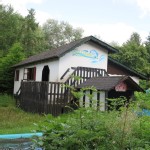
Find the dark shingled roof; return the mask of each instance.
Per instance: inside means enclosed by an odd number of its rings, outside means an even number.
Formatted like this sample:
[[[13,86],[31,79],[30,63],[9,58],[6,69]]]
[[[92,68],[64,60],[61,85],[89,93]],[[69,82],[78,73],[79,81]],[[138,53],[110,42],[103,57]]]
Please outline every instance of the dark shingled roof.
[[[91,78],[86,81],[83,83],[79,85],[78,84],[78,88],[89,87],[93,86],[98,90],[108,91],[114,89],[116,85],[120,84],[119,83],[124,81],[132,90],[141,91],[143,91],[142,87],[141,89],[140,86],[134,81],[133,80],[133,79],[128,76],[108,76],[106,77],[99,77]]]
[[[111,57],[108,57],[108,66],[110,62],[110,64],[112,64],[116,65],[126,70],[130,73],[134,75],[139,77],[141,79],[147,80],[147,77],[141,73],[137,72],[136,70],[132,69],[129,67],[123,64],[122,64],[116,60]]]
[[[49,50],[36,55],[30,57],[15,65],[12,67],[17,67],[32,63],[41,61],[50,59],[54,58],[58,58],[62,56],[66,53],[72,50],[86,42],[91,41],[108,50],[108,52],[114,53],[118,51],[119,50],[117,50],[111,46],[96,38],[92,36],[88,36],[88,37],[83,38],[79,40],[71,42],[71,43],[61,46],[55,49]]]

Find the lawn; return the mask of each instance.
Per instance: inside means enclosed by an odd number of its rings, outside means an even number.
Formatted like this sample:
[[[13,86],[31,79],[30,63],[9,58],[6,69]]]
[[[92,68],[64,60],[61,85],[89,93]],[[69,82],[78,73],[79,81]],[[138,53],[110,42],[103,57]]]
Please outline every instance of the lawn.
[[[44,120],[45,117],[41,115],[28,113],[23,111],[20,109],[15,107],[15,100],[11,96],[4,94],[3,96],[1,93],[0,98],[0,134],[4,134],[21,133],[30,133],[34,131],[32,130],[36,130],[36,125],[35,127],[34,123],[39,123],[39,122]]]

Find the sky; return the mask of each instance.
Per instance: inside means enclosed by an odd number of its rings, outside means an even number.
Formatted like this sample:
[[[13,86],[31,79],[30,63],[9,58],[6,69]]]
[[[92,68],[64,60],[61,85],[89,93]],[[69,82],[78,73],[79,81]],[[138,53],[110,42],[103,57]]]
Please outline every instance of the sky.
[[[54,19],[67,22],[75,28],[80,27],[84,30],[83,36],[89,36],[91,35],[99,37],[103,41],[108,43],[115,42],[121,45],[123,43],[127,41],[130,37],[133,32],[139,33],[141,37],[143,42],[145,41],[150,32],[150,0],[0,0],[0,3],[5,4],[3,5],[10,4],[13,6],[14,10],[25,16],[28,14],[28,10],[32,8],[35,10],[36,14],[35,16],[37,21],[41,25],[45,23],[47,19]]]

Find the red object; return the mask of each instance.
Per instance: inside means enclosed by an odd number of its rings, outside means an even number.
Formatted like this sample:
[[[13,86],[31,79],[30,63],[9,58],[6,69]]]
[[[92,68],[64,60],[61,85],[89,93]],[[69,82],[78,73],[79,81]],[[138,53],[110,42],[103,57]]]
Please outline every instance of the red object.
[[[125,92],[127,91],[127,84],[123,83],[125,82],[120,82],[119,84],[115,86],[115,89],[116,91]]]

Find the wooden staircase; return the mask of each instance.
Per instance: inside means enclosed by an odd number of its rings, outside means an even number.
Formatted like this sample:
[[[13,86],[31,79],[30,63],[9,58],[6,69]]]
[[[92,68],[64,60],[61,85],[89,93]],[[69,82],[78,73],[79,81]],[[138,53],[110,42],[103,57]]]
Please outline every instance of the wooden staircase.
[[[73,68],[75,69],[68,79],[64,82],[65,85],[70,87],[74,87],[74,88],[78,86],[78,85],[83,83],[84,82],[88,79],[95,77],[105,76],[109,76],[108,75],[105,69],[94,68],[84,67],[75,67],[77,68]],[[66,95],[69,95],[67,94],[71,95],[71,90],[70,88],[66,88],[64,92],[64,97],[65,99]],[[73,96],[68,97],[71,98],[67,100],[68,103],[73,100]]]

